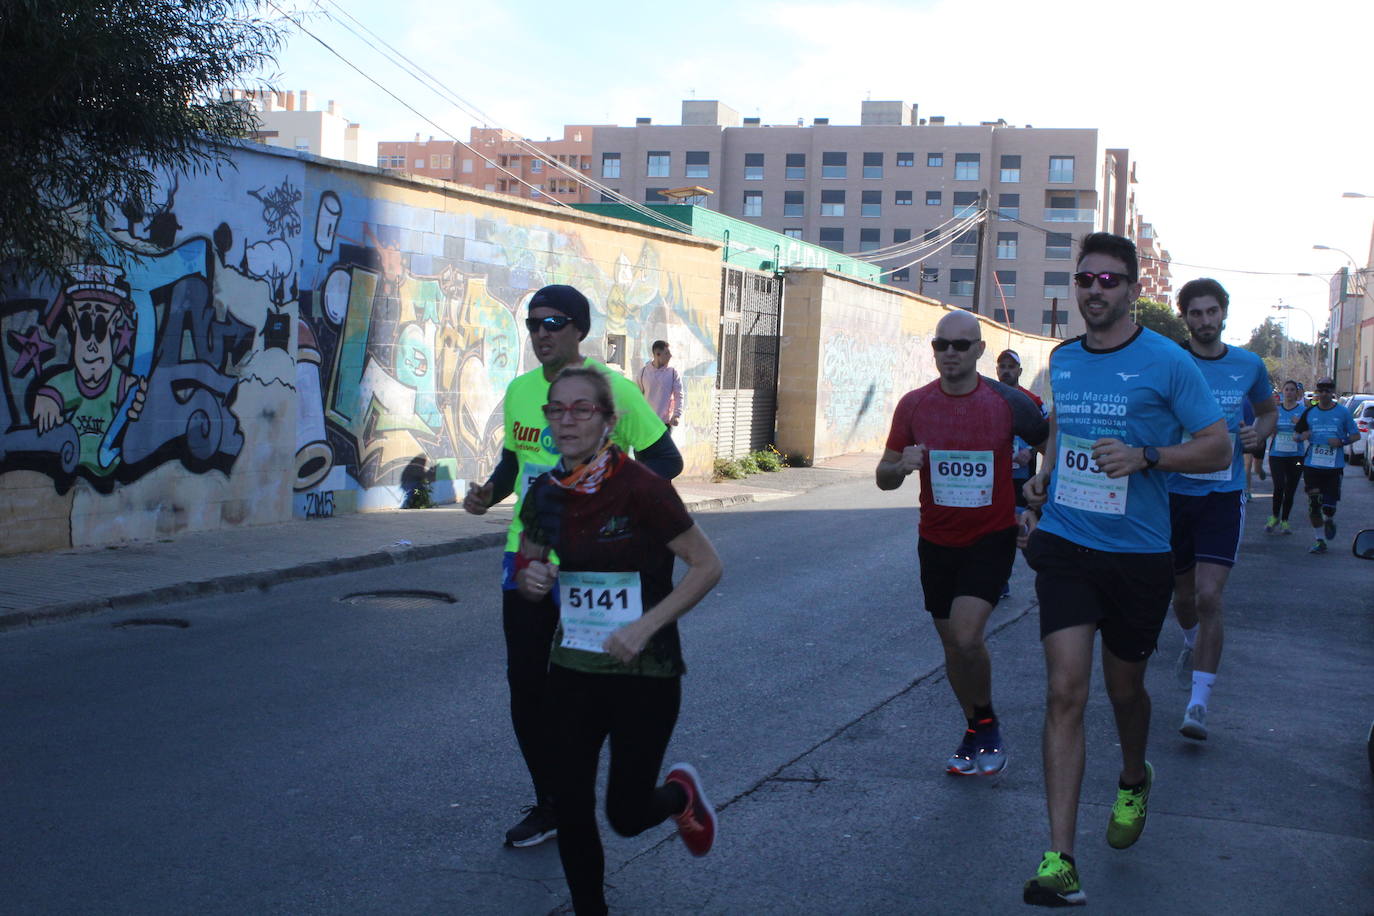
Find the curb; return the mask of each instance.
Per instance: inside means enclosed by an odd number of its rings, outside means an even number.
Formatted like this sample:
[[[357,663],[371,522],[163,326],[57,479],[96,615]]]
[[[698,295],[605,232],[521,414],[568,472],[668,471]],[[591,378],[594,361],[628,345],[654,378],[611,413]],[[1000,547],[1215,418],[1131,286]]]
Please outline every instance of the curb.
[[[148,606],[262,589],[294,581],[423,561],[503,545],[507,533],[503,531],[472,535],[432,544],[375,551],[355,556],[308,562],[280,568],[228,575],[127,592],[103,598],[61,602],[21,611],[0,613],[0,632],[99,614],[109,611],[122,612],[144,608]],[[755,501],[753,494],[734,494],[729,496],[700,499],[684,503],[689,512],[707,511]]]

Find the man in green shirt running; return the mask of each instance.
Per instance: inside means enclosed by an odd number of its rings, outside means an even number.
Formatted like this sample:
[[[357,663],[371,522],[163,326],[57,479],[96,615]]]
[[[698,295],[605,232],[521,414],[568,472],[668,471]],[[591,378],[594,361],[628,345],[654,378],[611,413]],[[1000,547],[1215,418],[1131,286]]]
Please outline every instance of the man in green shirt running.
[[[505,438],[500,462],[486,483],[470,483],[463,505],[467,512],[480,515],[515,491],[517,500],[506,543],[503,565],[502,599],[512,720],[517,740],[534,785],[536,803],[524,811],[526,816],[506,833],[507,846],[533,846],[557,835],[552,800],[553,772],[552,731],[544,701],[550,649],[559,614],[553,590],[538,602],[527,601],[515,588],[515,558],[520,546],[520,503],[532,481],[555,466],[560,459],[542,411],[551,383],[564,368],[587,366],[607,374],[620,418],[611,440],[662,477],[670,479],[682,472],[683,460],[666,427],[633,382],[601,363],[580,354],[580,344],[590,330],[590,303],[580,291],[568,285],[548,285],[530,299],[526,322],[540,367],[515,378],[508,386],[503,403]]]

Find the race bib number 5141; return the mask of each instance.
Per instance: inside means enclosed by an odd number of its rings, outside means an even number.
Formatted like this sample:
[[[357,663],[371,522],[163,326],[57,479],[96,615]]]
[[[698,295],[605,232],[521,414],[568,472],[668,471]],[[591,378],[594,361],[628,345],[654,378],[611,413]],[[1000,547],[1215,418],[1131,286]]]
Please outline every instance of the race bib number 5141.
[[[1055,503],[1067,508],[1112,515],[1124,515],[1126,511],[1128,487],[1128,478],[1111,479],[1097,467],[1092,458],[1092,440],[1061,433],[1057,449],[1057,476],[1055,486]]]

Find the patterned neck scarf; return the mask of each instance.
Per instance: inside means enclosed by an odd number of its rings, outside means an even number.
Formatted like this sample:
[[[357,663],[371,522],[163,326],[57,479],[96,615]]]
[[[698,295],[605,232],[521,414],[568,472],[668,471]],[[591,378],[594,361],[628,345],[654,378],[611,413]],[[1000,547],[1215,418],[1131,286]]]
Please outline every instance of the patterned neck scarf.
[[[554,485],[563,489],[586,494],[596,493],[603,482],[615,474],[623,464],[625,456],[617,447],[611,444],[608,438],[588,460],[569,471],[565,469],[563,461],[550,473],[550,479]]]

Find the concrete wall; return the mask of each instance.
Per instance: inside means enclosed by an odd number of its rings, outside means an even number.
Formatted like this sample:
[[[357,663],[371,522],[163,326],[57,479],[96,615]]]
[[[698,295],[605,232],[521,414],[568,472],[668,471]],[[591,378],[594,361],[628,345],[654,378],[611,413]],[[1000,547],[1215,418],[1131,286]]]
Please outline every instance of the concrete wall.
[[[675,436],[691,475],[709,475],[720,283],[720,249],[710,242],[494,195],[253,146],[235,152],[236,169],[165,183],[153,213],[129,215],[112,202],[97,220],[111,270],[90,266],[76,283],[0,287],[0,548],[0,554],[173,536],[182,531],[267,523],[364,509],[397,507],[421,472],[433,478],[435,499],[449,500],[495,465],[501,444],[501,399],[507,382],[535,364],[522,323],[529,295],[545,283],[572,283],[587,292],[595,314],[584,352],[602,358],[609,335],[624,339],[624,365],[637,370],[655,337],[669,339],[689,392],[689,410]]]
[[[897,401],[905,393],[938,377],[930,344],[937,322],[951,307],[923,297],[814,270],[790,271],[786,277],[780,369],[777,447],[786,454],[803,456],[813,461],[851,452],[882,450]],[[1007,347],[1018,351],[1023,361],[1022,385],[1046,398],[1048,355],[1059,340],[1020,333],[981,317],[987,348],[978,368],[982,374],[996,378],[996,355]]]

